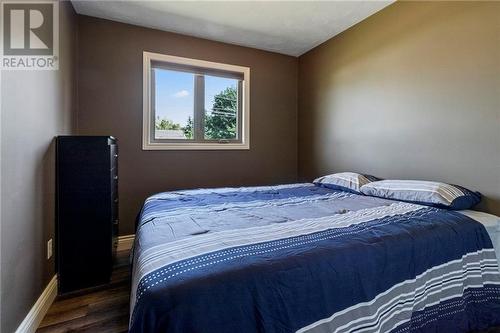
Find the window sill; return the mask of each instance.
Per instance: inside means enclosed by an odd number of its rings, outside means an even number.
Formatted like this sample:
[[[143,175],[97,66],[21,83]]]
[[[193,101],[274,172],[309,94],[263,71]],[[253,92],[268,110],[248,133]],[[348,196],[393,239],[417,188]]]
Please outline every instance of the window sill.
[[[249,150],[250,148],[249,143],[156,143],[144,142],[142,148],[144,150]]]

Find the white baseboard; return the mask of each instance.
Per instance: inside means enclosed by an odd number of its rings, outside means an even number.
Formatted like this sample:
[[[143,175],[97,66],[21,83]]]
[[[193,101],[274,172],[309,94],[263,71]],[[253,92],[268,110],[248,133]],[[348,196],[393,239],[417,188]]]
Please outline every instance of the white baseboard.
[[[119,251],[130,250],[132,247],[134,242],[135,236],[135,234],[133,234],[129,235],[119,236],[118,239],[117,251]]]
[[[54,276],[28,313],[15,332],[16,333],[34,333],[37,329],[41,322],[45,316],[56,297],[57,293],[57,275]]]
[[[42,293],[28,313],[15,332],[16,333],[33,333],[35,332],[51,306],[57,295],[57,275],[55,274]],[[131,250],[135,238],[135,234],[118,237],[118,242],[117,251]]]

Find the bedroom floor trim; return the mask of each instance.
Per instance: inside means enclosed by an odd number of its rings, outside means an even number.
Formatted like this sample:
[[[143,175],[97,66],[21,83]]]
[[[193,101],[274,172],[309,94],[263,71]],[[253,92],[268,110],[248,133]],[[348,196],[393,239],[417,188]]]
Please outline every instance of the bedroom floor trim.
[[[57,277],[55,274],[53,277],[28,313],[15,332],[16,333],[34,333],[45,316],[53,303],[56,297],[57,293]]]
[[[119,236],[118,238],[118,242],[117,251],[127,251],[131,249],[132,248],[135,237],[135,234],[131,234],[129,235]]]

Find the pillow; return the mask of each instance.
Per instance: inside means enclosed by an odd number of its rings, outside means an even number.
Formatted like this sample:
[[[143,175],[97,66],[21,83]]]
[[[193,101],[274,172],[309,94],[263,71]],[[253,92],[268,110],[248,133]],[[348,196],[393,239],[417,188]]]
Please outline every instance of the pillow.
[[[456,210],[469,209],[479,203],[482,195],[478,192],[474,192],[460,186],[438,182],[411,180],[382,180],[380,181],[372,182],[361,187],[361,192],[366,195],[374,196],[420,204],[430,206]]]
[[[345,191],[354,193],[361,194],[360,190],[361,186],[380,179],[373,176],[360,174],[352,172],[342,172],[328,175],[318,178],[313,181],[314,184],[320,186],[327,188]]]

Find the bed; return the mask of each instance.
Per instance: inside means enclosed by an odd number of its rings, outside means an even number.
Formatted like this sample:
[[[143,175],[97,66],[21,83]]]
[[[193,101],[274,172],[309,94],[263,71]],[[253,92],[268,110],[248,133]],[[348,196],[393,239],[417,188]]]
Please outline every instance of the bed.
[[[261,187],[204,189],[159,193],[147,199],[139,216],[134,247],[131,298],[130,332],[368,332],[467,332],[500,325],[500,274],[493,244],[485,226],[474,219],[474,213],[464,213],[329,189],[306,183]]]

